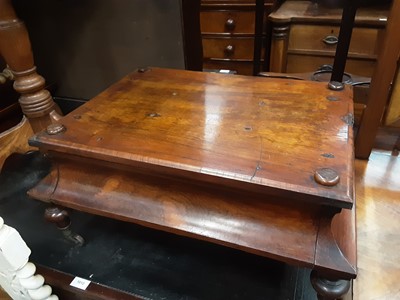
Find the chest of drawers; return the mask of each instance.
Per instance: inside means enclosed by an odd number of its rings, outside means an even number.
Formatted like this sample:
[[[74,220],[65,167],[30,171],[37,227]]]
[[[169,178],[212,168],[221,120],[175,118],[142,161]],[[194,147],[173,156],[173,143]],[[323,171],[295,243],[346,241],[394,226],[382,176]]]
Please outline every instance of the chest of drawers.
[[[273,26],[270,61],[271,71],[276,72],[286,72],[291,73],[316,71],[321,65],[333,63],[339,32],[341,13],[341,9],[328,9],[308,1],[285,1],[281,7],[269,16]],[[347,72],[363,76],[371,77],[383,37],[388,11],[387,7],[369,7],[359,9],[357,14],[355,27],[353,31],[346,67]]]
[[[202,0],[200,18],[203,48],[203,69],[226,69],[237,72],[238,74],[249,75],[253,75],[255,40],[255,25],[256,21],[255,4],[255,0],[236,0],[230,1],[214,0]],[[264,4],[263,21],[263,31],[261,37],[263,45],[258,54],[263,59],[265,55],[266,45],[269,45],[267,30],[267,16],[272,11],[274,0],[265,0]]]

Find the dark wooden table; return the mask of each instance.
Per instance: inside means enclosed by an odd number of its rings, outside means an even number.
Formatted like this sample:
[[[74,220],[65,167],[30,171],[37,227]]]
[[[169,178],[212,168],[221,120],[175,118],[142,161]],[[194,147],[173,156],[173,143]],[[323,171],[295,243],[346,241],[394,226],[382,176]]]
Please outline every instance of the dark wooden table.
[[[353,167],[353,114],[352,91],[348,86],[342,91],[330,91],[325,83],[201,73],[186,71],[150,68],[139,70],[127,76],[87,103],[31,139],[30,144],[38,147],[54,161],[53,171],[28,193],[31,197],[85,212],[130,222],[157,229],[234,248],[294,265],[312,269],[312,280],[314,287],[324,299],[335,299],[348,290],[349,280],[356,277],[356,257]],[[60,215],[53,213],[54,221],[60,223]]]

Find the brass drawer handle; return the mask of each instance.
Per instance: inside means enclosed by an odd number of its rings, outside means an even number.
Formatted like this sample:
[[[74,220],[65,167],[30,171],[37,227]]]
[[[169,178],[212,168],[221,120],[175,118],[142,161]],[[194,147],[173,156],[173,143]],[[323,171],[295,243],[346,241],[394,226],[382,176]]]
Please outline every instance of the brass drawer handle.
[[[233,31],[235,29],[236,23],[234,19],[230,18],[226,20],[225,25],[226,29],[230,31]]]
[[[326,36],[323,40],[324,43],[328,45],[336,45],[338,42],[338,37],[331,35],[327,35],[329,36]]]
[[[226,56],[230,56],[234,54],[234,51],[235,49],[233,45],[229,45],[225,47],[224,52]]]

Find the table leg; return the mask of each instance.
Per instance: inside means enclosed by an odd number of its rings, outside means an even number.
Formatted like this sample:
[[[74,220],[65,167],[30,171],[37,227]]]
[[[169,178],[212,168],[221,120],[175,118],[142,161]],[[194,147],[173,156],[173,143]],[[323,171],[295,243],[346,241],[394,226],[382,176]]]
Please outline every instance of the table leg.
[[[16,15],[10,0],[0,0],[0,52],[14,75],[15,79],[14,86],[15,90],[21,94],[19,101],[23,112],[28,119],[34,132],[38,132],[45,128],[50,124],[58,121],[60,117],[61,112],[53,100],[50,94],[45,88],[45,79],[37,73],[33,58],[29,37],[25,25]]]
[[[339,299],[343,296],[349,291],[350,285],[350,280],[337,280],[329,279],[325,278],[319,274],[315,271],[312,271],[310,278],[312,285],[314,289],[317,293],[319,300],[330,300]]]
[[[71,222],[69,215],[67,211],[59,207],[55,206],[50,206],[52,207],[46,208],[44,216],[47,221],[53,223],[55,223],[57,227],[63,234],[66,239],[73,242],[74,243],[78,246],[82,246],[84,243],[84,239],[79,235],[70,230]]]

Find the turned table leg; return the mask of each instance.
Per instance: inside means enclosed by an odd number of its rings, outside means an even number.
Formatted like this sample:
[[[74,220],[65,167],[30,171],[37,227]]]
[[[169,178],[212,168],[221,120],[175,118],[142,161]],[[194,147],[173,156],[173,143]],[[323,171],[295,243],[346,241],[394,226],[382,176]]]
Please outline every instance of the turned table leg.
[[[350,285],[350,280],[334,280],[325,278],[319,275],[316,271],[312,271],[310,277],[311,282],[314,289],[317,293],[319,300],[331,300],[340,299],[349,291]]]
[[[0,0],[0,54],[5,60],[15,79],[14,86],[15,90],[21,94],[19,101],[23,112],[28,119],[34,132],[40,131],[44,129],[49,125],[58,121],[61,113],[58,107],[53,100],[49,92],[45,88],[45,79],[37,73],[33,58],[29,37],[24,23],[18,19],[13,8],[10,0]]]
[[[53,207],[46,208],[44,216],[47,221],[56,224],[57,228],[61,231],[66,239],[73,242],[74,243],[79,246],[82,246],[84,243],[84,239],[79,235],[71,231],[70,227],[71,225],[71,221],[68,212],[60,207],[52,206]]]

